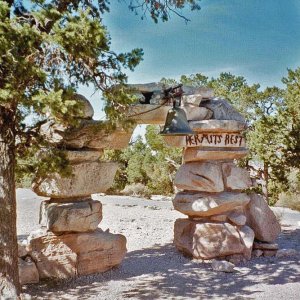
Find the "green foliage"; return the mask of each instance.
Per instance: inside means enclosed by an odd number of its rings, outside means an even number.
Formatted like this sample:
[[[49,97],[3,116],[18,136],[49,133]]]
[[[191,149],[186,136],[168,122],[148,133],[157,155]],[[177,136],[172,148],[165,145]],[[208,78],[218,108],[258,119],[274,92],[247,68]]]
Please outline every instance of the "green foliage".
[[[127,106],[137,100],[132,96],[132,92],[126,85],[127,77],[123,70],[129,69],[133,71],[142,59],[143,53],[142,49],[134,49],[127,53],[116,53],[112,51],[109,32],[102,22],[102,15],[109,12],[109,0],[92,1],[86,0],[69,0],[59,1],[55,0],[7,1],[0,1],[0,105],[13,111],[16,118],[11,126],[17,137],[17,151],[20,164],[24,159],[21,149],[31,147],[38,148],[38,144],[46,148],[45,143],[38,134],[40,123],[50,116],[58,122],[67,125],[76,125],[75,115],[80,115],[81,108],[77,101],[73,101],[73,95],[80,84],[92,86],[102,92],[105,102],[105,111],[108,119],[107,130],[113,129],[117,126],[127,127],[133,125],[124,119]],[[192,9],[199,9],[198,0],[174,1],[128,1],[129,9],[140,13],[144,16],[149,15],[156,23],[158,20],[167,21],[171,12],[179,15],[179,11],[188,5]]]
[[[127,186],[126,190],[130,190],[134,191],[137,189],[136,184],[141,184],[137,187],[144,186],[145,188],[143,192],[144,195],[157,194],[167,195],[173,193],[173,180],[176,172],[181,163],[182,156],[181,149],[167,147],[163,139],[159,134],[159,130],[158,126],[149,125],[146,130],[145,141],[140,137],[131,145],[122,151],[106,151],[102,159],[107,159],[107,158],[118,161],[121,167],[119,173],[117,174],[115,182],[111,192],[121,191]]]
[[[50,116],[60,123],[67,125],[78,125],[74,117],[80,115],[82,107],[73,98],[74,93],[80,84],[93,84],[95,89],[101,90],[106,100],[106,110],[107,116],[115,126],[123,121],[122,114],[117,112],[125,109],[132,101],[131,92],[126,86],[127,77],[122,70],[128,68],[132,70],[141,61],[143,53],[141,49],[135,49],[128,53],[114,53],[110,48],[110,37],[106,28],[102,23],[101,14],[108,11],[109,2],[105,0],[96,1],[52,1],[0,1],[0,105],[14,111],[16,118],[11,128],[16,132],[18,161],[17,174],[21,176],[25,174],[25,170],[39,172],[44,168],[48,168],[48,172],[66,169],[63,162],[58,159],[59,156],[53,155],[51,149],[44,151],[43,160],[35,159],[36,155],[40,148],[48,147],[39,134],[39,126]],[[31,168],[23,168],[25,161]],[[46,161],[45,153],[49,154]]]

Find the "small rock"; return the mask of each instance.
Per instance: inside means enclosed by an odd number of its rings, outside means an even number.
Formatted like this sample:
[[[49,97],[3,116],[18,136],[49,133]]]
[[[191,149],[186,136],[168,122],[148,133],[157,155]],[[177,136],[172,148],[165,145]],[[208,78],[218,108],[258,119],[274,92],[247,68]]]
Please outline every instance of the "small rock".
[[[18,242],[18,257],[21,258],[26,256],[27,254],[28,256],[28,251],[26,247],[27,245],[22,242],[23,243]]]
[[[223,272],[229,273],[234,272],[234,267],[236,266],[232,263],[227,261],[223,261],[213,260],[212,264],[212,268],[214,271]]]
[[[278,244],[274,243],[268,243],[258,242],[254,242],[253,247],[253,249],[270,250],[278,250]]]
[[[263,251],[259,249],[256,249],[252,251],[252,257],[257,257],[255,258],[262,256],[263,255]]]
[[[239,254],[234,254],[226,257],[227,260],[235,265],[242,263],[240,262],[244,262],[246,261],[243,255]]]
[[[263,250],[263,255],[266,257],[271,257],[276,256],[277,250]]]
[[[19,277],[20,283],[21,285],[34,283],[38,283],[39,281],[39,274],[36,266],[34,262],[31,260],[26,261],[22,259],[19,259],[19,265],[18,263],[19,271]]]
[[[255,194],[250,195],[251,199],[249,203],[245,208],[245,214],[247,218],[247,225],[253,229],[255,233],[255,238],[260,241],[271,243],[275,241],[281,231],[281,227],[275,215],[268,205],[266,201],[264,200],[262,196]]]
[[[247,220],[245,215],[240,212],[233,212],[229,214],[228,217],[229,220],[236,225],[241,226],[245,225],[246,224],[246,220]]]
[[[276,256],[278,258],[292,257],[295,256],[299,255],[299,252],[297,250],[293,249],[281,249],[277,251]]]

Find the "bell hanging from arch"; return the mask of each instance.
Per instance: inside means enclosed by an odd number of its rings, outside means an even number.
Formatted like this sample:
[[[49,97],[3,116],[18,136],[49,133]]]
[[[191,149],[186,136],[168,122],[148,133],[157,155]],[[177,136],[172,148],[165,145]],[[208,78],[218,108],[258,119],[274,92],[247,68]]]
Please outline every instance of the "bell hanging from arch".
[[[180,136],[193,135],[195,134],[190,127],[187,118],[185,111],[179,107],[177,107],[174,105],[168,112],[163,130],[159,133],[162,135],[167,136]]]

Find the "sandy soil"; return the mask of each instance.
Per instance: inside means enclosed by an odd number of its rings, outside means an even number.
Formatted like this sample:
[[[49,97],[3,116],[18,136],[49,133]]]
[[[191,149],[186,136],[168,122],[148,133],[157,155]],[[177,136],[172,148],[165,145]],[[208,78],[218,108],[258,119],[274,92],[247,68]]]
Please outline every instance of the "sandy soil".
[[[103,274],[97,274],[60,282],[49,281],[23,287],[25,293],[31,295],[33,299],[106,299],[116,300],[121,299],[264,299],[300,299],[300,266],[299,257],[282,259],[270,258],[258,258],[237,266],[235,273],[223,273],[213,272],[209,263],[201,263],[184,257],[176,251],[172,243],[173,235],[173,224],[176,218],[184,216],[173,210],[171,202],[167,200],[150,200],[128,197],[107,196],[103,197],[97,197],[103,204],[103,210],[104,218],[100,225],[103,230],[109,228],[111,233],[123,233],[127,238],[128,253],[121,266]],[[30,191],[22,189],[17,191],[18,203],[18,234],[20,239],[24,239],[30,231],[38,228],[38,212],[41,199]],[[282,220],[283,230],[278,240],[280,248],[292,248],[300,251],[300,213],[286,209],[276,208],[276,212]]]

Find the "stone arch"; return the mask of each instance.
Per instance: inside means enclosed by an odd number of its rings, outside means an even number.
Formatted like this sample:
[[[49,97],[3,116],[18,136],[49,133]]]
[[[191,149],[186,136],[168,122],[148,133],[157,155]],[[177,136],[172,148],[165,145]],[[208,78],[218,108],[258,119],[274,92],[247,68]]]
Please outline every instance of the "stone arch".
[[[193,257],[201,259],[223,258],[232,259],[250,259],[254,238],[266,243],[272,243],[280,232],[280,227],[274,215],[259,195],[248,195],[242,191],[254,185],[247,171],[236,166],[232,160],[244,157],[247,153],[245,139],[242,132],[245,128],[245,119],[224,99],[213,99],[212,91],[204,88],[183,87],[187,91],[183,98],[183,107],[190,125],[196,133],[192,137],[166,137],[166,141],[169,145],[184,148],[183,157],[183,164],[178,170],[174,183],[180,191],[173,200],[174,208],[188,217],[176,220],[174,230],[174,242],[177,249]],[[37,195],[51,197],[41,204],[40,223],[44,230],[31,234],[28,239],[29,247],[41,278],[55,277],[65,278],[105,271],[116,265],[120,264],[126,253],[126,238],[119,234],[113,234],[96,229],[103,218],[101,202],[90,199],[91,194],[105,192],[111,185],[118,167],[115,162],[98,162],[99,155],[105,148],[120,149],[127,146],[133,130],[128,132],[121,128],[116,129],[112,134],[106,134],[99,121],[92,120],[91,108],[89,102],[81,96],[77,98],[85,104],[84,115],[79,128],[66,129],[52,121],[47,122],[41,129],[45,136],[59,146],[64,145],[74,176],[69,178],[64,178],[57,174],[50,174],[45,178],[37,178],[32,186]],[[139,124],[164,124],[169,107],[161,104],[163,97],[160,85],[134,85],[140,92],[140,103],[132,106],[127,114]]]

